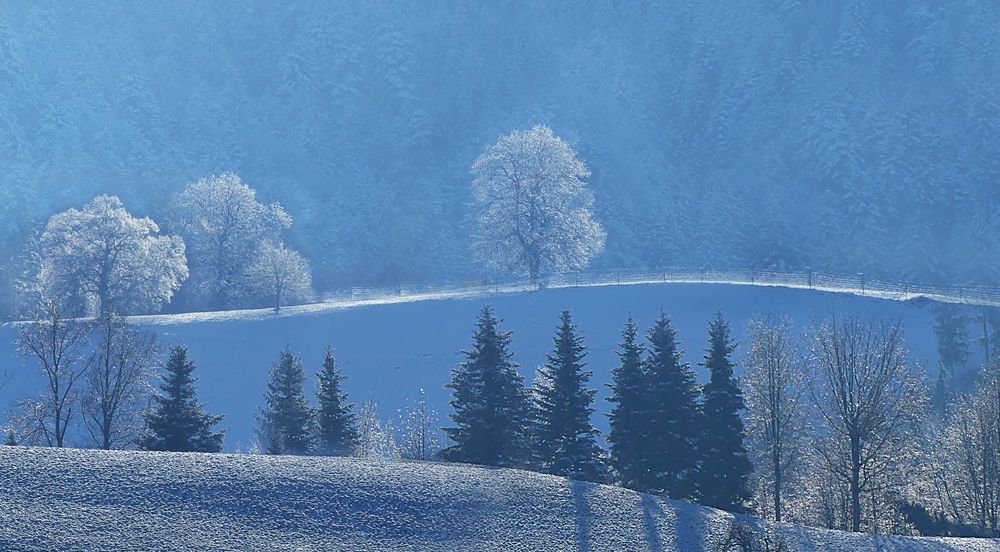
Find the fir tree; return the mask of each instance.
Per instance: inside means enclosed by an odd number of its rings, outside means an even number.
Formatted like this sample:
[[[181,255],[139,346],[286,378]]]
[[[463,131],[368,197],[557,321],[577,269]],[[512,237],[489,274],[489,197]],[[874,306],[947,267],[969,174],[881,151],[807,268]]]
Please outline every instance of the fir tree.
[[[520,465],[525,459],[525,438],[528,410],[528,397],[523,385],[523,378],[518,374],[510,352],[511,334],[498,328],[499,322],[489,305],[481,310],[473,336],[474,344],[472,350],[464,352],[466,359],[453,372],[453,380],[447,386],[453,393],[450,403],[454,409],[451,419],[456,426],[444,430],[455,444],[442,451],[442,457],[449,461],[502,466]]]
[[[222,448],[224,432],[212,430],[224,417],[220,415],[214,415],[204,411],[203,405],[197,401],[195,383],[198,379],[191,376],[196,364],[188,358],[186,348],[179,346],[171,349],[170,354],[160,386],[161,393],[153,397],[154,404],[152,409],[146,416],[146,432],[140,442],[140,448],[145,450],[187,452],[219,452]]]
[[[744,425],[739,413],[746,409],[743,396],[734,374],[734,367],[729,357],[736,347],[731,339],[728,323],[719,312],[709,326],[710,345],[702,363],[710,371],[710,380],[703,388],[703,427],[699,445],[701,460],[698,481],[699,503],[732,512],[744,512],[751,495],[748,481],[752,468],[744,442],[745,436]]]
[[[939,416],[944,417],[949,402],[962,378],[970,375],[966,373],[966,365],[971,354],[967,330],[968,318],[964,315],[960,306],[946,304],[942,304],[935,310],[935,321],[933,329],[936,337],[939,360],[939,372],[933,396],[933,405]],[[968,377],[968,384],[974,378]]]
[[[318,373],[319,387],[317,394],[318,406],[317,412],[318,446],[321,452],[334,455],[351,455],[357,443],[358,436],[353,405],[347,402],[347,396],[342,390],[341,383],[345,377],[339,371],[331,349],[326,347],[322,371]]]
[[[314,414],[305,397],[303,387],[306,376],[302,363],[290,350],[287,344],[280,354],[279,360],[272,368],[267,385],[265,396],[265,408],[261,415],[259,432],[265,451],[270,454],[306,454],[312,451],[314,446],[313,426],[314,422]]]
[[[584,360],[586,349],[568,310],[563,310],[560,316],[560,324],[554,341],[555,347],[554,353],[547,356],[547,363],[539,370],[534,392],[534,454],[542,472],[590,481],[603,480],[603,470],[602,454],[595,437],[598,433],[591,424],[590,418],[594,411],[592,404],[596,390],[586,388],[593,373],[584,370]]]
[[[612,370],[613,381],[611,385],[612,395],[607,399],[615,405],[609,414],[610,432],[608,437],[611,463],[621,484],[626,487],[639,490],[648,488],[649,482],[648,471],[645,464],[647,448],[644,431],[646,422],[644,411],[646,401],[645,376],[642,356],[644,352],[642,344],[637,341],[638,331],[633,319],[629,317],[622,335],[623,339],[617,352],[621,364]]]
[[[645,445],[648,456],[643,469],[648,471],[642,490],[658,493],[664,493],[673,498],[691,498],[694,493],[694,473],[697,468],[697,440],[700,418],[697,384],[691,367],[682,361],[682,354],[678,349],[675,331],[666,315],[662,313],[649,333],[650,351],[646,364],[646,378],[644,406],[639,409],[645,419]]]

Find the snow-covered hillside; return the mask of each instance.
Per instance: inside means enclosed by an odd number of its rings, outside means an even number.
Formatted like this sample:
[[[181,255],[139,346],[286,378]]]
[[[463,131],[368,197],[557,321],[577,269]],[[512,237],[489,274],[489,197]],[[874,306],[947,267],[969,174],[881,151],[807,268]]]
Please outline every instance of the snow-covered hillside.
[[[0,548],[7,550],[209,550],[602,550],[713,551],[735,521],[731,514],[616,488],[521,471],[434,463],[373,463],[353,459],[131,452],[0,447],[0,484],[4,490],[0,511]],[[872,536],[781,525],[770,538],[783,540],[790,550],[863,551],[1000,551],[1000,541]],[[740,518],[758,530],[765,528],[758,521]]]
[[[596,426],[606,431],[607,389],[623,325],[630,312],[644,329],[662,309],[672,317],[688,362],[699,363],[707,342],[706,325],[716,310],[721,310],[732,322],[735,338],[740,341],[744,323],[752,316],[769,313],[791,316],[800,331],[818,317],[844,311],[903,321],[911,357],[933,367],[938,365],[933,332],[933,307],[923,302],[902,302],[799,289],[708,284],[653,284],[541,290],[537,292],[476,295],[391,304],[368,304],[360,307],[309,312],[307,308],[292,316],[172,317],[155,317],[145,320],[164,345],[185,344],[198,365],[199,393],[211,411],[227,415],[221,426],[226,429],[226,451],[246,450],[253,437],[254,410],[260,403],[268,372],[285,343],[303,358],[308,374],[318,372],[324,346],[333,346],[347,379],[344,386],[353,402],[377,401],[384,419],[391,416],[422,388],[445,424],[449,409],[446,385],[463,349],[468,348],[476,314],[484,303],[494,304],[505,328],[512,330],[515,358],[528,382],[550,348],[560,309],[571,308],[589,347],[588,366],[595,373],[592,382],[598,388]],[[13,372],[13,378],[0,392],[0,405],[5,411],[17,399],[42,391],[43,380],[34,364],[14,355],[14,328],[0,326],[0,371]],[[695,368],[702,378],[706,377],[700,366]]]

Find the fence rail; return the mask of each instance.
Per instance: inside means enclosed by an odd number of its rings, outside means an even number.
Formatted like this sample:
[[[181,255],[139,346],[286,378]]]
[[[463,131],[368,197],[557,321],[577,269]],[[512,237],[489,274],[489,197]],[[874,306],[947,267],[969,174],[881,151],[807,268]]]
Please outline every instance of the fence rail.
[[[541,288],[593,287],[601,286],[664,283],[704,283],[767,286],[817,290],[896,300],[909,300],[921,297],[941,302],[996,307],[1000,307],[1000,289],[984,286],[936,286],[868,279],[862,274],[847,276],[835,276],[808,271],[796,272],[784,272],[768,270],[729,270],[671,269],[667,270],[613,270],[553,275],[537,285],[525,280],[494,281],[490,280],[453,282],[439,285],[415,284],[375,287],[352,287],[321,294],[316,299],[321,303],[371,300],[396,296],[406,297],[425,295],[451,294],[455,295],[511,292]]]
[[[672,269],[668,270],[622,270],[594,271],[551,276],[538,285],[525,280],[505,281],[462,281],[435,285],[419,284],[404,284],[392,286],[346,288],[316,295],[309,303],[286,307],[278,314],[267,308],[232,311],[198,312],[136,316],[130,318],[139,323],[163,324],[264,318],[313,313],[374,304],[400,303],[425,300],[483,296],[548,288],[596,287],[614,285],[693,283],[765,286],[818,290],[900,301],[924,298],[939,302],[992,307],[1000,307],[1000,288],[969,286],[932,286],[871,280],[860,274],[849,276],[836,276],[811,272],[785,272],[765,270],[725,270]]]

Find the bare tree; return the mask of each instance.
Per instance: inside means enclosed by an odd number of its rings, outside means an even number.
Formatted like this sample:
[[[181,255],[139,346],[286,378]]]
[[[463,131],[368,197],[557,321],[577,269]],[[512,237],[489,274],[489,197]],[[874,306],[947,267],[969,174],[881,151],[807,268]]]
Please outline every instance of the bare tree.
[[[249,279],[260,295],[273,297],[275,313],[279,311],[285,302],[302,299],[310,293],[312,284],[309,263],[302,255],[279,242],[265,242],[261,246],[256,259],[248,269]]]
[[[133,444],[138,437],[142,426],[142,413],[145,398],[149,396],[149,381],[157,349],[154,334],[130,325],[123,317],[113,316],[100,321],[96,328],[97,343],[90,360],[91,367],[86,380],[83,403],[85,426],[95,445],[103,449],[110,449]]]
[[[945,432],[946,470],[949,490],[953,489],[957,497],[948,497],[956,503],[952,510],[958,522],[963,522],[962,514],[967,512],[983,535],[1000,535],[1000,375],[995,361],[986,367],[975,394],[958,401]]]
[[[416,400],[412,402],[408,401],[404,408],[399,413],[399,434],[398,439],[400,455],[405,458],[416,460],[431,460],[440,448],[440,443],[438,430],[439,422],[437,411],[427,402],[424,390],[420,389]]]
[[[894,457],[903,455],[906,442],[917,430],[920,413],[925,398],[918,373],[907,360],[901,323],[886,326],[873,322],[862,322],[852,318],[841,320],[834,317],[819,326],[816,331],[812,349],[814,374],[811,393],[818,411],[823,431],[818,447],[827,469],[834,478],[846,485],[849,497],[850,530],[860,532],[862,523],[862,498],[870,493],[882,490],[894,465]]]
[[[748,425],[750,446],[761,483],[758,487],[759,501],[763,507],[770,498],[774,520],[781,522],[783,517],[783,499],[786,483],[800,455],[800,447],[805,426],[803,396],[805,385],[790,332],[790,320],[784,319],[774,320],[768,316],[750,321],[747,330],[750,346],[745,376],[743,380],[748,408]]]
[[[89,327],[86,323],[64,318],[59,306],[55,301],[47,301],[34,321],[22,323],[18,328],[17,346],[20,355],[34,358],[46,379],[47,387],[45,394],[36,401],[32,401],[29,410],[37,432],[41,435],[40,440],[48,446],[63,447],[67,431],[73,418],[77,383],[88,372],[85,351],[88,344]]]
[[[391,427],[385,427],[379,419],[377,403],[368,399],[359,412],[357,420],[358,428],[358,442],[353,454],[358,458],[392,460],[398,458],[398,451],[392,436]]]

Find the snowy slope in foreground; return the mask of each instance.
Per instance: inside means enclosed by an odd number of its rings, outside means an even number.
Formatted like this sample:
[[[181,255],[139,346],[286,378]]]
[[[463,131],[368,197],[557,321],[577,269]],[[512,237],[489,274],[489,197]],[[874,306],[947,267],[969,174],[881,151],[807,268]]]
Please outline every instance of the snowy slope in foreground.
[[[350,459],[88,451],[0,447],[0,550],[96,549],[101,550],[211,549],[300,550],[710,550],[733,516],[711,509],[661,499],[613,487],[588,484],[527,472],[456,465],[413,463],[371,463]],[[782,527],[791,550],[893,550],[1000,550],[999,541],[951,539],[924,539],[859,535],[795,527]]]

